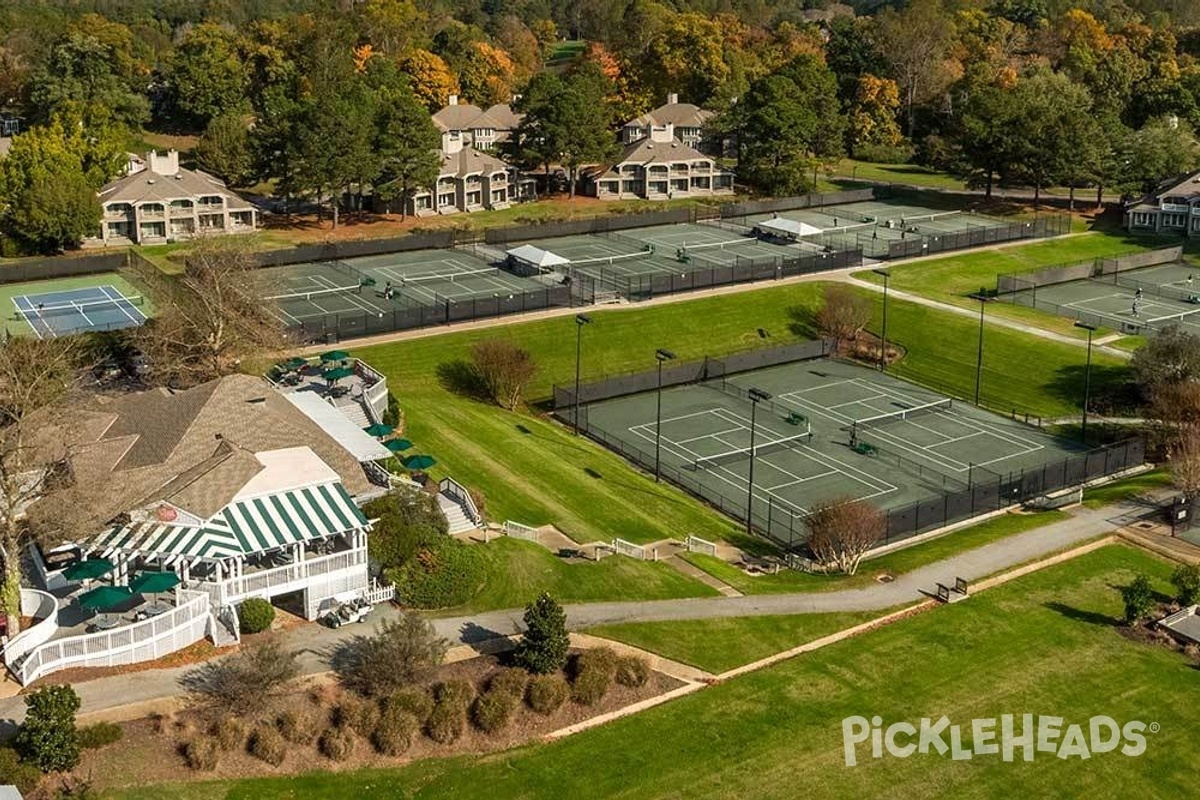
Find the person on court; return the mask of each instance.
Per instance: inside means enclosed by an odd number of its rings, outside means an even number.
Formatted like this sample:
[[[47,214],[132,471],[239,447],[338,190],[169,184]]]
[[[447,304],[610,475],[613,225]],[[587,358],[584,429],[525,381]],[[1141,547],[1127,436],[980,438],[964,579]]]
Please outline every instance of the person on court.
[[[1132,317],[1138,317],[1140,308],[1141,302],[1139,298],[1135,297],[1133,301],[1132,308]]]

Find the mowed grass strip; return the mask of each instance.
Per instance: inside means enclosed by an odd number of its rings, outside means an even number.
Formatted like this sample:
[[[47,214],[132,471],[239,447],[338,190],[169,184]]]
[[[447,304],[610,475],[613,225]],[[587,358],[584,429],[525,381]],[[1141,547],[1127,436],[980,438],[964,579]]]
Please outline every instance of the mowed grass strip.
[[[586,633],[630,644],[672,660],[691,665],[715,674],[748,664],[883,616],[889,611],[786,615],[605,625],[590,629]]]
[[[873,584],[881,573],[896,576],[995,542],[1005,538],[1068,519],[1069,515],[1063,511],[1052,510],[1034,513],[1011,512],[939,537],[863,561],[855,576],[809,574],[783,568],[777,574],[751,575],[726,561],[700,553],[683,553],[681,557],[744,594],[769,594],[841,590],[864,587]]]
[[[1019,797],[1171,798],[1192,796],[1199,760],[1193,743],[1198,715],[1192,697],[1197,673],[1185,657],[1168,649],[1131,642],[1117,628],[1122,606],[1117,589],[1139,572],[1149,573],[1157,590],[1166,592],[1172,566],[1140,551],[1116,544],[973,596],[969,601],[934,610],[566,739],[496,754],[431,761],[394,769],[199,784],[139,787],[108,795],[114,800],[150,800],[172,795],[186,800],[393,797],[453,798],[580,797],[631,798],[658,797],[718,798]],[[963,746],[971,747],[971,720],[1026,714],[1063,717],[1063,729],[1097,715],[1161,726],[1136,759],[1115,752],[1065,759],[1040,751],[1030,763],[987,754],[956,762],[948,753],[871,759],[869,746],[859,746],[857,767],[845,767],[841,725],[849,716],[882,717],[886,724],[945,716],[963,728]]]
[[[520,608],[532,601],[543,591],[548,592],[560,603],[582,603],[609,600],[651,600],[716,596],[717,591],[662,563],[650,562],[614,555],[597,562],[566,562],[539,544],[503,537],[478,546],[488,561],[487,581],[478,594],[464,606],[439,610],[438,615],[451,616],[489,610]]]
[[[405,435],[438,459],[437,476],[448,474],[483,493],[489,518],[538,525],[552,523],[578,542],[623,538],[641,543],[693,534],[761,549],[764,543],[744,538],[735,524],[668,484],[658,484],[618,456],[551,420],[540,408],[514,413],[452,391],[449,376],[469,358],[471,345],[488,338],[504,338],[530,351],[539,370],[526,395],[537,402],[550,396],[552,384],[571,385],[574,374],[576,324],[569,316],[353,349],[353,353],[385,374],[405,413]],[[822,301],[823,283],[802,283],[652,306],[590,311],[594,323],[584,329],[583,378],[587,380],[654,368],[654,349],[668,347],[683,361],[795,341],[811,335],[811,317]],[[986,332],[984,397],[993,408],[1026,410],[1047,417],[1076,413],[1082,395],[1083,355],[1081,348],[990,325]],[[907,356],[891,371],[959,397],[970,397],[974,386],[977,322],[970,318],[893,299],[889,306],[889,338],[907,348]],[[1093,389],[1124,375],[1124,362],[1101,353],[1093,353]],[[875,306],[874,331],[879,329],[883,305],[879,294],[863,289]]]

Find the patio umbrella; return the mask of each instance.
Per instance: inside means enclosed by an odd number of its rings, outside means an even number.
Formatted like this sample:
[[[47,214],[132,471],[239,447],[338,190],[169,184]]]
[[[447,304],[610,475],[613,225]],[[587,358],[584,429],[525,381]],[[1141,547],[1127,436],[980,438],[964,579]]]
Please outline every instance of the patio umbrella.
[[[78,597],[78,603],[82,608],[102,611],[116,607],[127,601],[132,597],[132,593],[128,587],[122,587],[103,585],[82,594]]]
[[[414,455],[403,459],[402,462],[406,469],[413,470],[423,470],[433,466],[437,463],[433,457],[428,455]]]
[[[96,579],[111,572],[114,568],[114,564],[108,559],[99,558],[85,560],[72,564],[63,571],[64,577],[69,581],[79,581]]]
[[[406,439],[400,438],[385,441],[383,444],[387,449],[394,453],[402,452],[413,447],[412,442]]]
[[[380,437],[390,434],[394,431],[394,427],[392,426],[381,423],[375,423],[363,429],[369,436]]]
[[[167,592],[179,585],[180,580],[176,573],[168,571],[145,571],[140,573],[130,582],[129,587],[132,592],[143,594],[157,594]]]
[[[288,371],[300,369],[308,364],[307,359],[299,357],[292,357],[277,365],[281,368]]]
[[[320,359],[323,362],[339,362],[348,360],[351,356],[347,351],[335,350],[321,354]]]
[[[348,377],[354,374],[354,370],[347,367],[339,367],[326,370],[322,373],[322,378],[327,381],[332,382]]]

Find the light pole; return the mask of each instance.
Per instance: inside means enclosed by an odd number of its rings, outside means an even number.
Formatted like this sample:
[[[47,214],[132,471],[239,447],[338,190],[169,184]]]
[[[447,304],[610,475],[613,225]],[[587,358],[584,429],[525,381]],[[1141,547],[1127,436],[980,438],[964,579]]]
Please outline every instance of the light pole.
[[[752,513],[754,494],[754,474],[756,457],[755,451],[756,417],[757,404],[761,401],[770,399],[771,395],[767,392],[757,388],[749,388],[748,396],[752,403],[750,434],[750,456],[748,482],[746,529],[748,535],[752,533]]]
[[[985,305],[989,299],[982,291],[968,295],[973,299],[979,301],[980,305],[977,363],[974,398],[974,404],[979,407],[980,401],[983,351],[984,317],[984,311]]]
[[[673,352],[665,349],[659,349],[654,353],[657,360],[657,385],[656,408],[655,449],[655,477],[656,483],[660,481],[661,424],[661,396],[663,363],[676,357]]]
[[[881,372],[886,370],[887,321],[888,301],[888,288],[890,273],[888,269],[884,268],[879,268],[871,271],[883,278],[884,283],[883,298],[883,311],[881,343],[879,363],[879,368]]]
[[[1083,329],[1087,331],[1087,352],[1085,372],[1085,377],[1084,396],[1081,429],[1081,439],[1086,445],[1086,433],[1088,417],[1088,411],[1090,399],[1090,376],[1092,349],[1092,342],[1093,334],[1097,327],[1092,325],[1078,321],[1074,323],[1075,327]]]
[[[591,318],[584,314],[577,314],[575,320],[577,327],[577,339],[574,394],[573,399],[573,417],[574,434],[578,436],[580,430],[578,416],[580,401],[581,357],[581,350],[582,330],[584,326],[592,322]]]

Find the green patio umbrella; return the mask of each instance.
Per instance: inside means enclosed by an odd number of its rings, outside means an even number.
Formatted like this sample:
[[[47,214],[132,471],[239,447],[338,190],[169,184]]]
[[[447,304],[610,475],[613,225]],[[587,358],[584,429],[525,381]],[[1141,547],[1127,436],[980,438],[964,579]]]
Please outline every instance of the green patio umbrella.
[[[378,437],[386,436],[394,431],[394,427],[392,426],[381,423],[376,423],[363,429],[365,433],[371,436]]]
[[[437,463],[433,457],[428,455],[414,455],[403,459],[402,462],[406,469],[413,470],[423,470],[433,466]]]
[[[78,604],[83,608],[103,611],[116,607],[127,601],[133,596],[128,587],[122,587],[103,585],[82,594],[78,597]]]
[[[321,354],[320,359],[323,362],[339,362],[348,360],[351,356],[347,351],[335,350]]]
[[[288,371],[299,369],[307,365],[308,361],[301,357],[293,357],[278,364],[277,366]]]
[[[349,377],[354,374],[354,370],[347,367],[338,367],[333,369],[325,370],[322,374],[322,378],[327,381],[334,382],[343,378]]]
[[[386,448],[394,453],[401,452],[412,448],[413,444],[410,440],[400,438],[385,441],[383,444]]]
[[[143,594],[157,594],[167,592],[179,585],[180,579],[174,572],[166,571],[145,571],[140,573],[130,582],[129,587],[132,592]]]
[[[85,560],[72,564],[63,571],[64,577],[69,581],[79,581],[96,579],[111,572],[114,568],[114,564],[108,559],[99,558]]]

